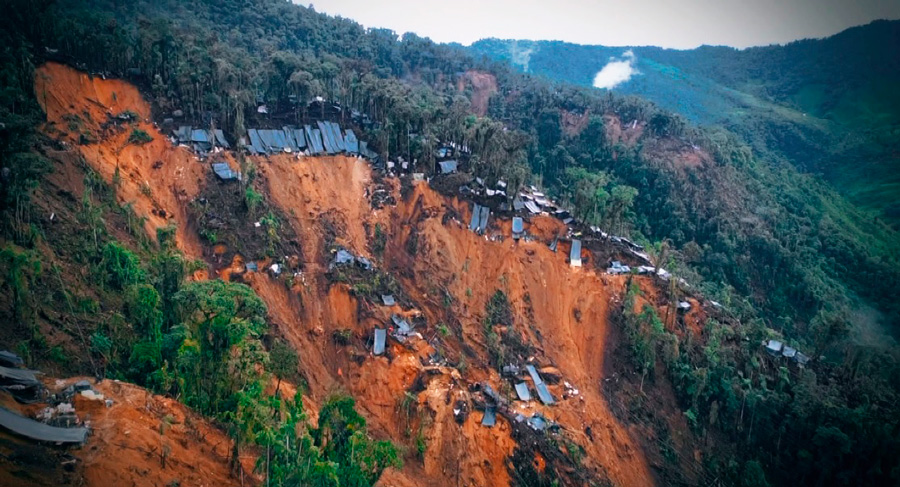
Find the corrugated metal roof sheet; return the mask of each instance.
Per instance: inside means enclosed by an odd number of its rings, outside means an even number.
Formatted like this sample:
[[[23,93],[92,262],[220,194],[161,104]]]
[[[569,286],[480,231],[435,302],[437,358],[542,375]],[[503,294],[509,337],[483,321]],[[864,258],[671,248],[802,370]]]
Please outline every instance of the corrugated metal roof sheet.
[[[490,212],[490,208],[482,205],[480,215],[480,221],[478,229],[481,234],[487,229],[489,220]]]
[[[305,150],[307,146],[306,140],[305,133],[302,129],[292,129],[294,141],[297,144],[298,150]]]
[[[450,174],[456,172],[458,168],[458,161],[454,160],[443,161],[439,162],[441,169],[442,174]]]
[[[513,200],[513,207],[514,211],[519,211],[525,208],[525,205],[521,199],[517,198]]]
[[[325,152],[329,154],[335,154],[336,152],[331,136],[330,132],[326,124],[321,121],[317,121],[317,125],[323,144]]]
[[[496,423],[496,408],[492,406],[485,408],[485,412],[482,421],[482,425],[488,427],[493,427]]]
[[[191,142],[192,129],[191,126],[180,126],[175,133],[176,137],[180,143],[186,143]]]
[[[282,133],[284,134],[284,139],[287,144],[290,148],[292,152],[296,152],[298,149],[298,147],[294,137],[293,129],[285,125],[282,129]]]
[[[200,129],[193,129],[191,133],[191,142],[201,142],[208,143],[210,142],[209,137],[208,131]]]
[[[277,144],[274,138],[274,131],[265,129],[261,129],[257,131],[257,132],[267,153],[272,153],[277,151]]]
[[[352,130],[348,129],[346,130],[345,143],[347,152],[354,154],[359,154],[359,142]]]
[[[316,153],[320,155],[322,154],[326,154],[326,150],[324,144],[324,140],[321,133],[319,129],[315,128],[311,131],[312,135],[312,139],[316,145],[317,151]]]
[[[9,430],[19,435],[36,440],[54,443],[83,443],[86,439],[88,432],[87,428],[80,427],[76,428],[67,428],[55,427],[35,421],[12,412],[5,408],[0,407],[0,425]]]
[[[216,129],[214,133],[216,142],[220,147],[226,148],[230,147],[225,137],[224,132],[220,129]]]
[[[307,138],[307,142],[310,154],[315,155],[321,154],[324,150],[322,146],[322,142],[320,137],[317,133],[317,130],[312,128],[310,125],[305,125],[304,130]]]
[[[238,179],[238,173],[234,172],[227,163],[214,163],[212,166],[214,171],[219,178],[223,180],[229,180]]]
[[[2,378],[5,383],[15,383],[13,384],[29,387],[42,385],[37,378],[34,371],[25,369],[11,368],[0,366],[0,378]]]
[[[24,364],[23,359],[17,355],[7,350],[2,350],[4,351],[0,351],[0,362],[3,366],[14,367],[19,366]]]
[[[374,332],[374,340],[373,353],[376,355],[380,355],[384,353],[387,333],[385,329],[380,329],[376,328]]]
[[[514,217],[512,221],[512,228],[513,236],[519,236],[524,230],[524,225],[522,217]]]
[[[480,223],[481,207],[479,204],[475,203],[472,211],[472,215],[471,220],[469,225],[469,229],[473,231],[477,231],[480,227]]]
[[[265,154],[267,151],[265,145],[256,129],[248,129],[248,135],[250,139],[252,151],[258,154]]]
[[[360,141],[360,154],[371,160],[377,159],[378,155],[375,151],[368,148],[368,143],[364,141]]]
[[[328,123],[332,134],[332,138],[335,144],[335,148],[340,152],[346,151],[346,147],[344,139],[340,127],[337,123],[333,122]]]
[[[582,263],[581,258],[581,250],[582,246],[580,240],[574,239],[572,243],[570,255],[570,265],[573,267],[581,267]]]
[[[531,401],[531,396],[526,382],[521,382],[515,385],[516,393],[520,400],[525,401]]]
[[[289,148],[290,146],[286,140],[284,132],[280,130],[273,130],[272,133],[276,145],[275,149],[279,152],[283,152],[285,148]]]
[[[545,383],[540,384],[536,385],[537,392],[540,399],[545,405],[550,405],[554,403],[553,398],[548,389]]]
[[[537,205],[532,201],[525,201],[524,203],[525,207],[532,213],[535,214],[539,214],[542,212],[541,211]]]
[[[533,365],[527,365],[526,368],[530,375],[533,381],[536,386],[543,383],[543,381],[539,374]]]

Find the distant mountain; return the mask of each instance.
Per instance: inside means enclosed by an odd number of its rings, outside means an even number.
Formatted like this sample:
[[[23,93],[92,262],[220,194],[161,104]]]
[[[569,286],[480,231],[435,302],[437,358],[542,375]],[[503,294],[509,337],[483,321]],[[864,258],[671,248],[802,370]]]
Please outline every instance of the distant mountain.
[[[821,40],[802,40],[785,45],[744,49],[705,46],[690,50],[676,50],[653,47],[614,47],[578,45],[555,41],[524,41],[489,39],[476,42],[470,49],[495,59],[504,60],[529,73],[590,86],[598,72],[612,60],[628,62],[633,70],[629,79],[611,88],[617,93],[640,95],[701,125],[722,125],[743,136],[756,150],[771,158],[788,160],[804,171],[821,174],[859,206],[884,216],[895,228],[900,224],[900,92],[900,21],[877,21]],[[634,57],[625,57],[630,50]]]

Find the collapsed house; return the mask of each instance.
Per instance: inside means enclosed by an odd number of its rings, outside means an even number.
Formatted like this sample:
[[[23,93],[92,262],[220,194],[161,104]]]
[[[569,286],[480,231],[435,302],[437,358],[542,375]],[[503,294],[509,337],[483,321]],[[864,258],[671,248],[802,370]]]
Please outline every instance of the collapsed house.
[[[468,228],[480,235],[486,231],[488,226],[490,214],[490,207],[480,205],[475,203],[472,212],[472,217]]]
[[[482,420],[482,425],[488,427],[492,427],[496,424],[497,414],[497,410],[496,406],[489,406],[485,408],[484,416]]]
[[[172,133],[177,143],[189,147],[198,154],[204,155],[213,150],[213,147],[218,147],[226,149],[231,148],[225,138],[224,133],[221,129],[210,130],[193,128],[192,126],[182,125]]]
[[[374,355],[382,355],[385,351],[387,332],[385,329],[376,328],[374,332],[374,340],[373,351]]]
[[[771,339],[763,342],[764,350],[771,356],[775,358],[781,357],[796,363],[801,366],[804,366],[809,363],[810,358],[795,348],[785,345],[782,341]]]
[[[518,240],[524,236],[524,223],[522,217],[514,217],[512,221],[512,235],[513,239]]]
[[[314,124],[308,124],[301,127],[291,126],[284,126],[280,129],[248,129],[247,139],[243,140],[243,147],[252,155],[270,155],[282,153],[294,153],[314,156],[344,154],[355,156],[359,155],[375,162],[378,156],[375,152],[370,150],[365,142],[359,140],[355,133],[349,129],[343,131],[338,123],[327,121],[319,121]]]
[[[581,241],[577,239],[573,239],[572,242],[570,256],[570,265],[573,267],[582,267],[581,254],[581,250],[582,248]]]
[[[458,161],[454,160],[446,160],[438,163],[441,169],[441,173],[445,175],[450,174],[457,172],[458,168]]]
[[[240,172],[233,171],[227,163],[222,162],[212,164],[213,171],[220,180],[224,181],[239,180],[241,179]]]
[[[38,372],[26,369],[14,368],[0,366],[0,389],[10,392],[18,402],[28,404],[36,402],[40,400],[43,390],[43,386],[36,376]]]
[[[531,400],[531,395],[526,382],[521,382],[516,384],[515,383],[515,388],[518,398],[522,401],[527,402]]]
[[[51,426],[19,415],[5,408],[0,407],[0,426],[21,436],[34,440],[52,443],[76,443],[80,444],[85,442],[88,434],[88,429],[84,427],[67,428]]]
[[[554,404],[554,400],[542,378],[533,365],[527,365],[526,368],[538,393],[539,399],[546,405],[550,405]]]

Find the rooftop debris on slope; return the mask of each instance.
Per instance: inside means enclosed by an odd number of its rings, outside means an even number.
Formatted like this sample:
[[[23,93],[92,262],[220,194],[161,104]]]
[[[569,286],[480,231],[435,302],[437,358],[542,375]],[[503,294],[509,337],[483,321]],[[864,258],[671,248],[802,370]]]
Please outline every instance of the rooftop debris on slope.
[[[56,427],[41,423],[14,413],[5,408],[0,407],[0,425],[9,430],[17,434],[34,440],[55,443],[84,443],[88,434],[88,429],[83,427],[71,428],[66,428]]]
[[[311,155],[318,155],[324,153],[324,148],[322,143],[321,136],[317,129],[312,128],[310,125],[305,125],[304,130],[308,143],[308,150]]]
[[[532,201],[525,201],[524,204],[527,209],[533,214],[540,214],[541,212],[540,208]]]
[[[395,299],[393,295],[381,295],[382,301],[385,306],[392,306],[396,304],[396,303]]]
[[[214,163],[212,166],[213,170],[218,177],[223,181],[236,180],[240,180],[240,173],[233,171],[227,163],[221,162],[219,163]]]
[[[809,363],[810,358],[795,348],[788,346],[781,341],[772,339],[763,342],[763,346],[768,354],[774,357],[782,357],[794,362],[801,366],[804,366]]]
[[[9,351],[4,350],[0,352],[0,366],[9,367],[19,367],[25,364],[24,363],[23,359],[17,355]]]
[[[322,142],[326,153],[330,155],[336,154],[338,152],[332,139],[332,136],[329,130],[323,122],[319,121],[317,124],[318,129],[321,136]]]
[[[442,174],[451,174],[457,172],[458,168],[458,161],[454,160],[447,160],[439,162]]]
[[[380,355],[384,353],[385,349],[386,339],[387,333],[385,329],[376,328],[374,332],[374,342],[373,351],[374,355]]]
[[[36,371],[14,368],[4,367],[0,366],[0,389],[6,390],[10,392],[16,400],[22,403],[33,403],[40,399],[41,392],[43,391],[43,386],[36,376]]]
[[[172,132],[174,138],[176,142],[190,147],[198,154],[203,155],[212,150],[214,144],[219,147],[227,149],[230,147],[221,129],[211,130],[193,128],[184,124]]]
[[[520,382],[515,385],[515,388],[517,395],[521,401],[526,401],[526,402],[531,400],[531,395],[526,382]]]
[[[512,236],[515,240],[521,238],[524,234],[524,228],[523,219],[520,217],[513,217],[512,224]]]
[[[547,387],[546,383],[541,383],[536,385],[537,392],[540,399],[545,405],[550,405],[554,404],[554,400]]]
[[[480,221],[478,229],[478,233],[483,234],[487,230],[490,214],[490,208],[485,206],[480,207]]]
[[[331,270],[336,267],[355,263],[360,267],[366,270],[371,270],[373,266],[372,262],[364,256],[356,256],[344,249],[338,249],[335,253],[335,257],[330,266]]]
[[[355,134],[350,128],[345,131],[345,140],[346,148],[347,152],[353,155],[359,154],[359,142]]]
[[[543,383],[543,381],[539,374],[533,365],[527,365],[526,368],[531,377],[533,382],[536,386]]]
[[[481,211],[480,213],[481,206],[477,203],[475,203],[472,211],[472,215],[469,226],[469,230],[478,232],[477,231],[480,226],[480,219]]]
[[[413,333],[413,329],[411,325],[404,319],[399,315],[393,314],[391,318],[393,325],[396,326],[396,330],[394,330],[394,335],[400,338],[405,338]]]
[[[582,267],[581,254],[581,241],[573,238],[571,247],[570,258],[570,265],[573,267]]]
[[[483,234],[487,230],[490,213],[490,208],[475,203],[473,208],[472,217],[469,225],[469,229],[479,234]]]
[[[626,274],[632,271],[629,266],[623,264],[619,261],[613,261],[610,266],[606,271],[607,273],[613,275]]]
[[[496,407],[492,406],[485,407],[485,412],[482,421],[481,425],[488,427],[493,427],[496,423],[496,416],[497,414]]]
[[[526,422],[533,430],[538,431],[543,431],[548,426],[548,421],[542,416],[538,414],[534,414],[531,418],[528,418]]]

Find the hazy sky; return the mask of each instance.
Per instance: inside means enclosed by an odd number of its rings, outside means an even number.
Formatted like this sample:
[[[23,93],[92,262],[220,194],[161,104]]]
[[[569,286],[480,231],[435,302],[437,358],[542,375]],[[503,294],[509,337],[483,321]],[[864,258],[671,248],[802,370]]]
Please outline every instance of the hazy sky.
[[[743,47],[787,42],[803,38],[829,36],[849,27],[867,23],[879,18],[900,19],[900,0],[491,0],[320,0],[312,3],[317,11],[352,19],[368,27],[386,27],[399,33],[412,32],[439,42],[457,42],[468,44],[479,39],[489,37],[541,40],[561,40],[583,44],[599,44],[611,46],[650,45],[677,48],[691,48],[704,44]]]

